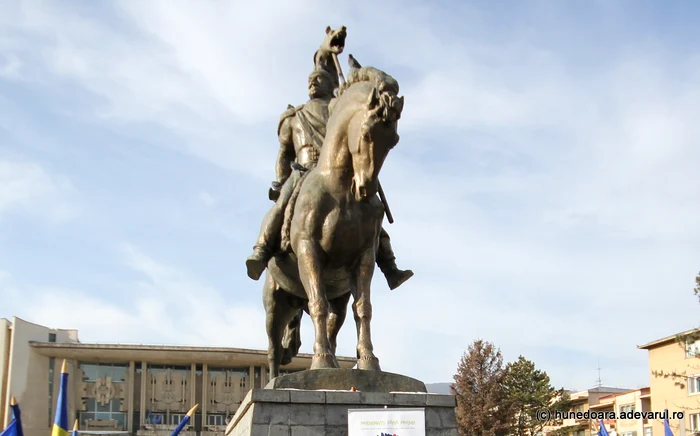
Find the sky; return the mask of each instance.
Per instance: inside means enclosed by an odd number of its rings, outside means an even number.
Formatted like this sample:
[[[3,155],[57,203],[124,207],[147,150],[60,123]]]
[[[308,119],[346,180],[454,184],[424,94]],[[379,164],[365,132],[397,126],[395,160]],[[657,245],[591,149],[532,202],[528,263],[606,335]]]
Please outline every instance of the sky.
[[[412,269],[416,276],[392,292],[378,270],[373,281],[373,341],[383,369],[429,382],[451,382],[462,354],[476,338],[495,343],[507,363],[523,355],[549,374],[554,386],[583,390],[594,386],[599,376],[605,386],[636,388],[649,385],[647,353],[636,346],[698,326],[698,302],[692,291],[700,265],[700,146],[700,31],[696,24],[699,5],[656,1],[526,2],[310,1],[290,2],[82,1],[69,2],[17,1],[0,3],[0,317],[17,317],[54,328],[78,329],[81,342],[222,346],[267,349],[261,283],[248,279],[244,263],[256,240],[261,220],[272,204],[267,198],[278,149],[277,124],[285,107],[306,102],[306,81],[326,27],[347,26],[346,48],[339,61],[346,70],[348,54],[397,78],[405,103],[398,130],[402,138],[385,162],[380,178],[396,222],[386,224],[401,269]],[[338,355],[355,356],[356,331],[350,315],[340,335]],[[302,352],[312,352],[313,328],[307,315],[302,326]]]

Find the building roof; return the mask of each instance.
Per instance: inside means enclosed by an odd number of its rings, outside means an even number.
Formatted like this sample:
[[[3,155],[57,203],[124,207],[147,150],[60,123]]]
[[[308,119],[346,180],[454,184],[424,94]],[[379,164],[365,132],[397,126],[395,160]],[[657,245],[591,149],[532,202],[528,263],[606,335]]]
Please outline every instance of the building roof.
[[[686,331],[655,340],[646,344],[636,347],[639,349],[650,349],[658,346],[665,345],[672,342],[675,342],[679,336],[684,336],[695,333],[700,333],[700,328],[695,328]]]
[[[182,365],[196,363],[218,366],[255,365],[268,365],[267,351],[250,349],[219,347],[174,346],[158,345],[124,344],[59,343],[30,341],[29,345],[40,355],[62,359],[96,362],[115,362],[143,361],[153,364],[173,364]],[[312,354],[299,353],[290,364],[284,366],[282,370],[293,369],[305,369],[310,366]],[[356,358],[337,356],[341,368],[352,368],[357,362]]]
[[[569,391],[570,401],[575,402],[584,401],[588,401],[589,395],[592,393],[606,393],[615,395],[616,394],[626,393],[632,391],[632,389],[624,388],[607,387],[603,386],[599,386],[582,391]]]

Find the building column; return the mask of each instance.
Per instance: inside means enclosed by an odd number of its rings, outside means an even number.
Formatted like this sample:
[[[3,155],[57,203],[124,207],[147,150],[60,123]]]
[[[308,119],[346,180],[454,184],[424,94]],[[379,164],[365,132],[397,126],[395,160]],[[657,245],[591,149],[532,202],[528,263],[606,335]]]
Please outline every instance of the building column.
[[[190,392],[190,406],[187,410],[197,404],[196,399],[196,364],[192,362],[191,367],[191,372],[190,381],[191,385]],[[194,416],[191,422],[191,426],[195,427],[194,426]]]
[[[209,387],[208,364],[203,364],[202,384],[203,382],[202,391],[202,409],[201,407],[202,415],[202,427],[203,431],[206,427],[207,423],[208,393]]]
[[[255,377],[255,368],[252,364],[249,368],[249,390],[251,390],[254,388],[255,382],[254,375]]]
[[[146,402],[147,380],[149,379],[148,375],[147,364],[146,362],[141,362],[141,380],[140,403],[140,429],[145,425],[146,413]]]
[[[127,390],[128,394],[127,405],[127,431],[131,432],[133,427],[134,401],[134,395],[135,373],[135,362],[131,360],[129,364],[128,375],[128,383]]]

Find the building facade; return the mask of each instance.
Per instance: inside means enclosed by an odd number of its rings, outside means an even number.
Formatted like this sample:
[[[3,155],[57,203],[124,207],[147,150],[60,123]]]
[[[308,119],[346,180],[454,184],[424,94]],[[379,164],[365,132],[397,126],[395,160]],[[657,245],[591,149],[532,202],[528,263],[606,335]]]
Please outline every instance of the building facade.
[[[600,397],[597,404],[590,406],[590,411],[603,412],[614,412],[616,416],[622,416],[623,411],[626,416],[631,412],[647,412],[652,411],[651,404],[651,391],[649,386],[641,389],[633,390],[623,393],[609,395]],[[639,419],[605,419],[604,423],[608,432],[615,431],[618,436],[653,436],[652,420],[641,418]],[[599,430],[599,423],[595,421],[591,421],[591,433],[596,434]]]
[[[588,390],[573,392],[569,392],[570,404],[569,412],[559,425],[551,426],[546,426],[543,430],[544,436],[589,436],[596,435],[598,431],[597,425],[593,420],[585,418],[578,418],[573,415],[579,412],[583,413],[592,410],[596,410],[602,399],[614,395],[629,392],[629,389],[599,386]],[[608,431],[614,430],[616,424],[614,420],[609,420],[605,422]]]
[[[667,408],[670,413],[683,411],[684,419],[673,419],[670,415],[669,424],[675,436],[681,436],[700,432],[700,339],[691,339],[700,335],[700,329],[692,329],[678,334],[659,339],[638,347],[648,351],[648,357],[650,374],[651,404],[653,411],[662,411]],[[664,434],[664,424],[662,420],[653,420],[653,434],[659,436]]]
[[[46,436],[53,422],[60,381],[60,371],[63,360],[68,363],[69,381],[68,395],[69,423],[78,418],[81,432],[111,432],[143,436],[165,436],[170,434],[191,407],[200,405],[190,425],[182,431],[183,436],[222,436],[227,423],[249,390],[264,387],[269,380],[266,351],[231,348],[107,344],[86,344],[78,342],[78,331],[52,329],[15,318],[11,320],[0,319],[0,428],[4,428],[11,420],[10,399],[15,396],[21,408],[25,436]],[[285,373],[309,369],[311,362],[311,355],[301,354],[283,369]],[[356,358],[338,357],[341,367],[353,368]]]

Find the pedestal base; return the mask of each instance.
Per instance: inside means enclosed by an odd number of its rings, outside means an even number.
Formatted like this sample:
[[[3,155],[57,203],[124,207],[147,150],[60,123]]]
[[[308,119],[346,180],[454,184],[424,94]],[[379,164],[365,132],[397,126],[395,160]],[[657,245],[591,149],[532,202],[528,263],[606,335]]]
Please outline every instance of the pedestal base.
[[[362,392],[398,392],[427,393],[426,385],[419,380],[398,374],[388,372],[352,369],[319,369],[301,371],[274,378],[266,385],[264,389],[290,389],[313,390],[349,390],[353,387]]]
[[[455,412],[456,401],[454,396],[422,393],[358,392],[321,390],[271,389],[254,389],[249,392],[229,424],[226,432],[226,436],[348,436],[348,409],[377,408],[425,408],[426,436],[458,436]]]

